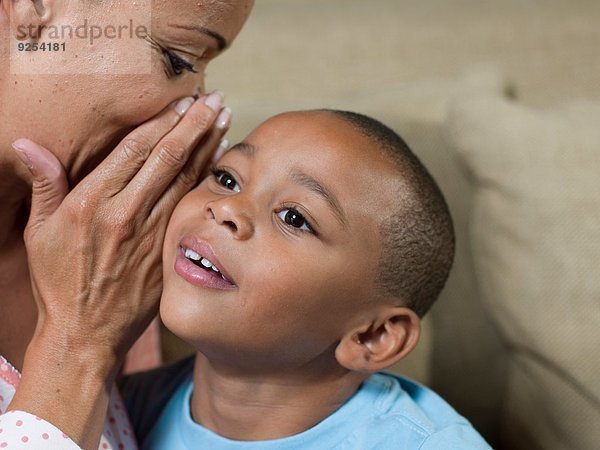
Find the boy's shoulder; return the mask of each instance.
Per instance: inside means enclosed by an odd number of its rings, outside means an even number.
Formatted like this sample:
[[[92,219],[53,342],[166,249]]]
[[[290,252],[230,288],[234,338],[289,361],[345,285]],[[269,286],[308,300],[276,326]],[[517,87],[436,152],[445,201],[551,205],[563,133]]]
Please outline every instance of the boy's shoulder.
[[[377,373],[367,379],[356,394],[348,403],[358,403],[352,408],[355,412],[353,421],[355,426],[353,437],[359,445],[369,443],[370,448],[378,448],[463,449],[487,449],[491,448],[466,419],[459,414],[444,400],[432,390],[410,379],[388,373]]]

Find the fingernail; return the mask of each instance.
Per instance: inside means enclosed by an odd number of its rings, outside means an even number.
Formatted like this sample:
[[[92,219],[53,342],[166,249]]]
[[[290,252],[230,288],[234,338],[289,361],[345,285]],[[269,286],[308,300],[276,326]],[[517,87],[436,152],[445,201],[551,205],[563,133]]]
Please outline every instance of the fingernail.
[[[12,143],[12,146],[15,151],[15,153],[20,160],[27,166],[29,170],[33,170],[33,165],[31,160],[27,152],[26,144],[19,140]]]
[[[182,116],[186,113],[196,100],[192,97],[186,97],[180,101],[176,104],[175,109],[178,114]]]
[[[227,139],[223,139],[220,143],[219,147],[218,147],[213,156],[212,161],[213,163],[216,162],[222,157],[229,147],[229,142]]]
[[[230,107],[225,107],[220,113],[218,117],[217,116],[216,125],[217,127],[223,129],[228,127],[230,123],[231,119],[231,115],[232,111]]]
[[[207,97],[205,101],[205,104],[215,111],[217,112],[221,109],[223,102],[224,98],[224,94],[220,91],[216,90]]]

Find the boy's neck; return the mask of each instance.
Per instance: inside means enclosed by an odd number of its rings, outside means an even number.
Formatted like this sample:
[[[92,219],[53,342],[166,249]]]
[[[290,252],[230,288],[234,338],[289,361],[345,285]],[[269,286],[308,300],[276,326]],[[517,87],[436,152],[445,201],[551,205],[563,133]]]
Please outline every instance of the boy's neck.
[[[191,402],[193,420],[221,436],[229,439],[241,441],[253,441],[279,439],[301,433],[317,424],[341,407],[356,391],[362,382],[368,376],[340,369],[338,374],[317,380],[313,377],[303,380],[296,372],[293,377],[281,376],[245,376],[221,369],[198,352],[194,370],[194,389]]]

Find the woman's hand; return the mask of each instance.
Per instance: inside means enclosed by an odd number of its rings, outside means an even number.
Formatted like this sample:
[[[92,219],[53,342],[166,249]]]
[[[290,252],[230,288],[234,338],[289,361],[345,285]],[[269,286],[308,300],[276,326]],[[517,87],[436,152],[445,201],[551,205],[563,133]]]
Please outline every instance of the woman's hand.
[[[39,310],[38,327],[25,357],[22,382],[10,409],[21,409],[47,418],[85,447],[96,445],[99,432],[88,433],[90,425],[103,424],[92,404],[107,395],[122,357],[156,314],[161,291],[161,256],[166,225],[176,204],[198,181],[207,161],[216,150],[229,123],[229,110],[221,110],[222,96],[216,93],[193,103],[191,97],[169,108],[128,135],[108,157],[69,193],[64,170],[52,153],[27,140],[15,141],[14,148],[33,174],[33,191],[30,217],[25,233],[33,290]],[[34,399],[44,395],[56,403],[56,398],[43,392],[43,388],[50,388],[65,398],[53,407],[44,401],[40,407]],[[76,415],[82,418],[77,425]],[[90,395],[78,392],[88,390]]]

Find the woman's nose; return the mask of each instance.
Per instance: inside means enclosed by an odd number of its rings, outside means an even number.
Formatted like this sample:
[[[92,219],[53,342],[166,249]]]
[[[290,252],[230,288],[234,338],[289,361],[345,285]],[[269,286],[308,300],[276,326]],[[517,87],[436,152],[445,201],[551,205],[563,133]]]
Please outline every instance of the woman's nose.
[[[206,93],[205,84],[205,75],[203,71],[199,74],[198,75],[195,80],[196,82],[194,86],[195,95],[199,95],[198,96],[202,95]]]
[[[248,210],[242,204],[242,199],[237,196],[230,196],[209,202],[206,207],[209,218],[213,219],[220,225],[228,228],[229,230],[236,239],[243,240],[250,238],[254,232],[254,223]]]

